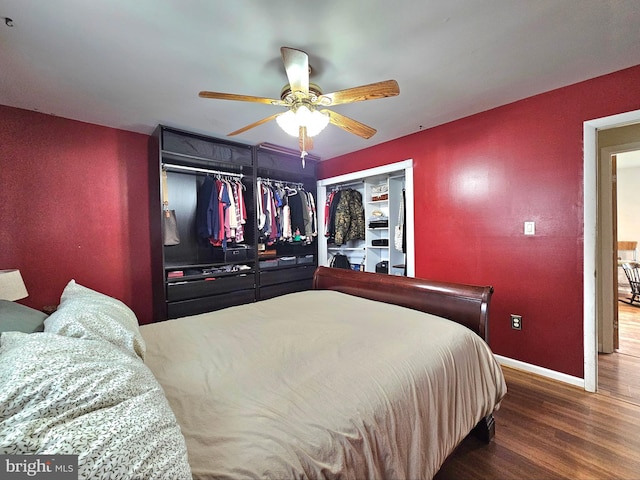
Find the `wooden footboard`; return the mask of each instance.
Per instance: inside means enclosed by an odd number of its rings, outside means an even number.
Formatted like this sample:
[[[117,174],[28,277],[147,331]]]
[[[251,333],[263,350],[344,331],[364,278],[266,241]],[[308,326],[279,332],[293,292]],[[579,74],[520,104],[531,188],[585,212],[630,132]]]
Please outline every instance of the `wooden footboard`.
[[[316,269],[313,279],[313,289],[333,290],[361,297],[401,306],[433,314],[459,323],[471,329],[488,342],[489,338],[488,318],[490,301],[493,291],[492,286],[479,286],[433,281],[429,280],[332,268],[320,266]]]

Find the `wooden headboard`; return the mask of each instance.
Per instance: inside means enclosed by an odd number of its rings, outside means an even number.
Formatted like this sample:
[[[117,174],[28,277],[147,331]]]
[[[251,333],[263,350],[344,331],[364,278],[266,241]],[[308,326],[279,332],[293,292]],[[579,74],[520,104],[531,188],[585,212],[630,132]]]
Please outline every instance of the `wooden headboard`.
[[[493,292],[493,287],[440,282],[415,278],[354,271],[320,266],[316,269],[313,279],[313,289],[335,290],[344,293],[387,303],[394,304],[429,313],[457,322],[471,329],[479,335],[488,343],[489,337],[488,320],[490,300]]]

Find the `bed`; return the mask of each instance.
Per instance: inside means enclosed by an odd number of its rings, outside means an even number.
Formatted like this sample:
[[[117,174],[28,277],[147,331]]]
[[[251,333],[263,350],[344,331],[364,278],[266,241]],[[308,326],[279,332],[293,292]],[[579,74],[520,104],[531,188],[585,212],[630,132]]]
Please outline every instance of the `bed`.
[[[320,267],[314,274],[313,289],[205,314],[136,327],[125,304],[71,282],[64,290],[59,309],[46,320],[43,333],[21,334],[14,332],[0,336],[0,381],[9,386],[0,395],[0,454],[31,453],[77,453],[81,478],[108,478],[107,472],[117,464],[125,478],[432,478],[453,449],[472,431],[489,441],[494,431],[493,414],[507,390],[502,373],[487,344],[491,287],[462,285]],[[45,362],[29,352],[32,342],[49,357]],[[58,395],[71,391],[69,399],[42,402],[49,394]],[[61,379],[70,368],[79,386]],[[116,375],[103,372],[113,363],[122,362]],[[81,397],[87,409],[68,414],[65,409],[75,410]],[[91,406],[107,412],[107,418],[95,417]],[[36,369],[54,377],[37,381]],[[42,404],[53,405],[56,416],[51,414]],[[79,431],[89,438],[75,441]],[[105,391],[108,398],[94,402]],[[134,402],[124,397],[132,392]],[[76,352],[68,358],[64,352]]]
[[[491,287],[458,285],[331,268],[319,267],[314,274],[313,289],[207,314],[143,326],[141,330],[147,345],[146,362],[162,385],[185,436],[193,478],[431,478],[463,438],[474,428],[488,440],[493,432],[493,413],[506,391],[502,373],[486,343]]]

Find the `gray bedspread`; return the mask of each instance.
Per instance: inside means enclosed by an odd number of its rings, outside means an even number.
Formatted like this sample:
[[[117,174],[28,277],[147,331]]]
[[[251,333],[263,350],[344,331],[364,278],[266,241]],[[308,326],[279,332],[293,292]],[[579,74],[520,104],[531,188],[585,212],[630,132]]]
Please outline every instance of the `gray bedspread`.
[[[487,344],[473,332],[451,321],[416,311],[329,291],[307,291],[210,313],[140,327],[147,346],[146,362],[162,385],[184,435],[194,478],[382,478],[405,479],[432,478],[450,453],[481,418],[493,412],[506,392],[503,374]]]

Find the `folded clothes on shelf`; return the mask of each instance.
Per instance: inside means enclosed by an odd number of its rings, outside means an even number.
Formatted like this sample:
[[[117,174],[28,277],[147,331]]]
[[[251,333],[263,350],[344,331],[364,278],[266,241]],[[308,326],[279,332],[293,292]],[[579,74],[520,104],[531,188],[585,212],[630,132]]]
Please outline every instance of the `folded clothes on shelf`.
[[[387,228],[388,226],[388,219],[386,220],[379,220],[369,221],[369,228]]]
[[[382,185],[371,186],[371,201],[380,201],[388,199],[388,184],[380,184]]]
[[[388,246],[389,244],[389,240],[385,238],[386,239],[374,239],[371,241],[371,245],[374,246]]]
[[[370,213],[369,220],[369,222],[383,221],[387,221],[388,223],[388,217],[383,211],[379,210],[375,210]]]

